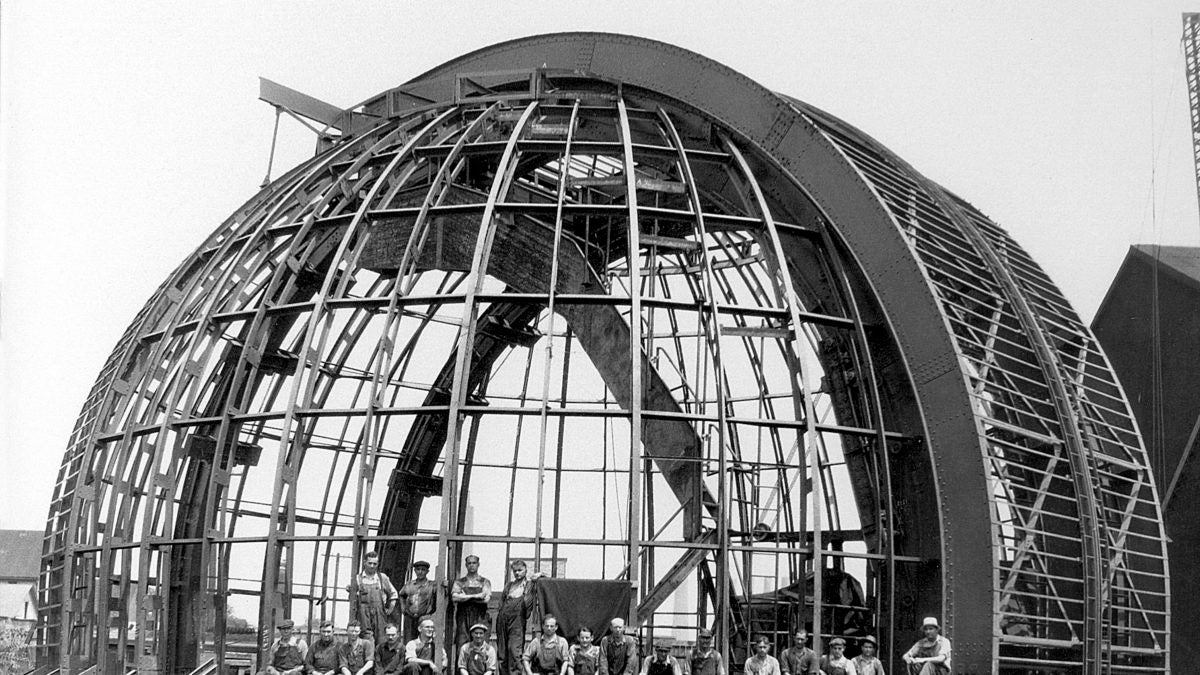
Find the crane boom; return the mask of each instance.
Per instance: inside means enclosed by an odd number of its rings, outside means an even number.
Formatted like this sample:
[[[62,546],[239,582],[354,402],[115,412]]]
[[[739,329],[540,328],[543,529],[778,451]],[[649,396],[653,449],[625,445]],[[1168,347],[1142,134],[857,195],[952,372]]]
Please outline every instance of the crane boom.
[[[1193,147],[1193,157],[1196,176],[1198,201],[1200,198],[1200,13],[1183,13],[1183,34],[1182,38],[1185,57],[1185,65],[1189,96],[1189,102]]]

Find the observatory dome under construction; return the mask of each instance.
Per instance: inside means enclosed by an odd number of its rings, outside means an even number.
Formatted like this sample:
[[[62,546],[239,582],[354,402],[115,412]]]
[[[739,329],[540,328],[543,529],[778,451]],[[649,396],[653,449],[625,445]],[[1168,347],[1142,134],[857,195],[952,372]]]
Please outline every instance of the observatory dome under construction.
[[[809,624],[815,643],[877,635],[880,655],[894,673],[926,616],[940,617],[959,671],[1163,672],[1167,658],[1167,563],[1155,488],[1129,406],[1094,337],[1043,270],[995,223],[847,123],[685,49],[618,34],[570,33],[520,39],[469,53],[335,115],[318,154],[267,185],[221,225],[161,284],[117,344],[86,401],[63,461],[47,526],[38,629],[41,660],[69,672],[192,671],[210,659],[220,668],[262,657],[282,619],[312,631],[324,620],[342,626],[354,607],[353,583],[369,550],[398,588],[422,559],[438,585],[435,622],[448,644],[456,629],[450,583],[473,555],[497,590],[516,559],[541,572],[539,599],[584,598],[595,587],[641,637],[689,639],[712,629],[719,651],[740,664],[751,639],[766,634],[782,650],[795,627]],[[596,619],[581,599],[579,626]]]

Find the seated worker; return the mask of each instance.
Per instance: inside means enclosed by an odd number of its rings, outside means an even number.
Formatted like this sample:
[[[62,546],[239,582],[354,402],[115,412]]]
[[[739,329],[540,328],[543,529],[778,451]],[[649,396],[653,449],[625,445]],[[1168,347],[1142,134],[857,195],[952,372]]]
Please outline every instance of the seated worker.
[[[856,675],[886,675],[886,672],[881,661],[876,657],[877,645],[875,638],[872,636],[866,636],[860,640],[861,654],[851,660],[853,667],[850,672]]]
[[[909,675],[937,675],[951,672],[951,644],[948,639],[940,635],[940,627],[935,617],[926,617],[922,623],[922,630],[924,637],[913,645],[902,657],[906,664]]]
[[[782,672],[787,675],[817,675],[820,671],[820,659],[814,651],[806,646],[808,636],[807,629],[802,625],[797,627],[792,636],[793,645],[782,653],[780,660]]]
[[[362,631],[359,619],[351,618],[347,625],[346,630],[347,640],[341,645],[343,661],[349,675],[370,675],[373,671],[375,655],[375,647],[374,640]]]
[[[470,627],[471,641],[465,644],[460,648],[457,662],[459,675],[496,675],[498,666],[496,649],[487,640],[490,629],[485,623],[476,623]]]
[[[522,657],[522,663],[526,675],[565,675],[571,666],[569,659],[569,647],[565,639],[557,634],[557,620],[553,615],[547,614],[543,619],[541,634],[533,638],[526,647]]]
[[[769,638],[763,634],[754,644],[754,653],[745,662],[744,671],[745,675],[781,675],[779,662],[769,654],[771,646]]]
[[[400,639],[399,627],[395,623],[390,623],[385,626],[384,639],[375,648],[375,663],[374,667],[375,675],[393,675],[401,672],[404,666],[405,650],[405,645]]]
[[[726,670],[720,653],[713,646],[713,635],[711,631],[702,627],[697,634],[697,643],[691,652],[690,661],[690,675],[726,675]]]
[[[833,637],[828,644],[830,653],[821,659],[821,670],[826,675],[853,675],[852,666],[851,661],[844,656],[845,640],[840,637]]]
[[[600,650],[598,646],[593,643],[593,635],[591,629],[586,626],[581,626],[577,636],[577,643],[571,646],[569,652],[569,658],[573,675],[595,675],[598,671]]]
[[[671,641],[664,639],[655,640],[653,653],[645,658],[640,671],[641,675],[683,675],[678,661],[670,654],[671,646]]]
[[[600,675],[634,675],[638,665],[637,642],[633,637],[625,634],[625,620],[618,617],[610,621],[609,635],[600,640],[599,671]]]
[[[305,658],[305,671],[311,675],[341,675],[344,666],[341,649],[334,636],[334,627],[332,621],[325,621],[320,624],[320,632],[319,636],[310,647]]]
[[[304,665],[308,650],[308,646],[303,639],[293,634],[294,622],[290,619],[284,619],[278,625],[279,637],[271,646],[268,652],[266,670],[267,675],[300,675],[304,670]]]
[[[419,636],[405,644],[404,655],[404,665],[402,671],[405,675],[433,675],[441,672],[446,664],[446,657],[444,649],[440,650],[436,647],[434,639],[435,624],[432,618],[424,617],[418,625]]]

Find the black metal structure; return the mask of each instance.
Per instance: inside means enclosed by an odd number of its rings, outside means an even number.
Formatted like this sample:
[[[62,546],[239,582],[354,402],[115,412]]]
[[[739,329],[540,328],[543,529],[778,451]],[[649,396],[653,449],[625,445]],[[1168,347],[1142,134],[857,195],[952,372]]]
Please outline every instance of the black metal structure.
[[[817,641],[875,631],[893,669],[924,615],[940,615],[955,644],[956,672],[1163,672],[1168,651],[1167,563],[1155,486],[1127,402],[1094,338],[1042,270],[993,222],[848,124],[687,50],[628,36],[580,33],[526,38],[470,53],[347,110],[326,129],[328,149],[274,181],[223,224],[163,283],[121,339],[91,393],[64,459],[47,530],[42,585],[41,654],[63,669],[182,671],[266,646],[231,632],[231,612],[268,627],[286,615],[301,623],[346,616],[345,584],[365,549],[381,549],[384,570],[401,579],[416,556],[435,560],[439,580],[457,576],[465,553],[478,554],[496,582],[506,560],[520,557],[557,576],[626,580],[633,591],[627,617],[645,635],[687,636],[711,626],[727,656],[740,655],[751,632],[785,637],[793,623],[812,620]]]

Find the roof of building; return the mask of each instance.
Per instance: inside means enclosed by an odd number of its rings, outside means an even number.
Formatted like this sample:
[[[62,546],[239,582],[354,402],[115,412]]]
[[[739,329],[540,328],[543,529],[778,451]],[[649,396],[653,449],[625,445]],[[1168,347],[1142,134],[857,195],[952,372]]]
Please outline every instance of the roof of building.
[[[22,583],[8,583],[0,584],[0,619],[33,620],[37,618],[36,593],[36,584],[32,582],[24,582]]]
[[[36,580],[39,570],[44,533],[39,530],[0,530],[0,580],[7,581]]]
[[[1132,246],[1132,250],[1136,251],[1150,260],[1155,260],[1162,266],[1175,271],[1193,283],[1200,284],[1200,247],[1180,246],[1165,246],[1144,244]]]

